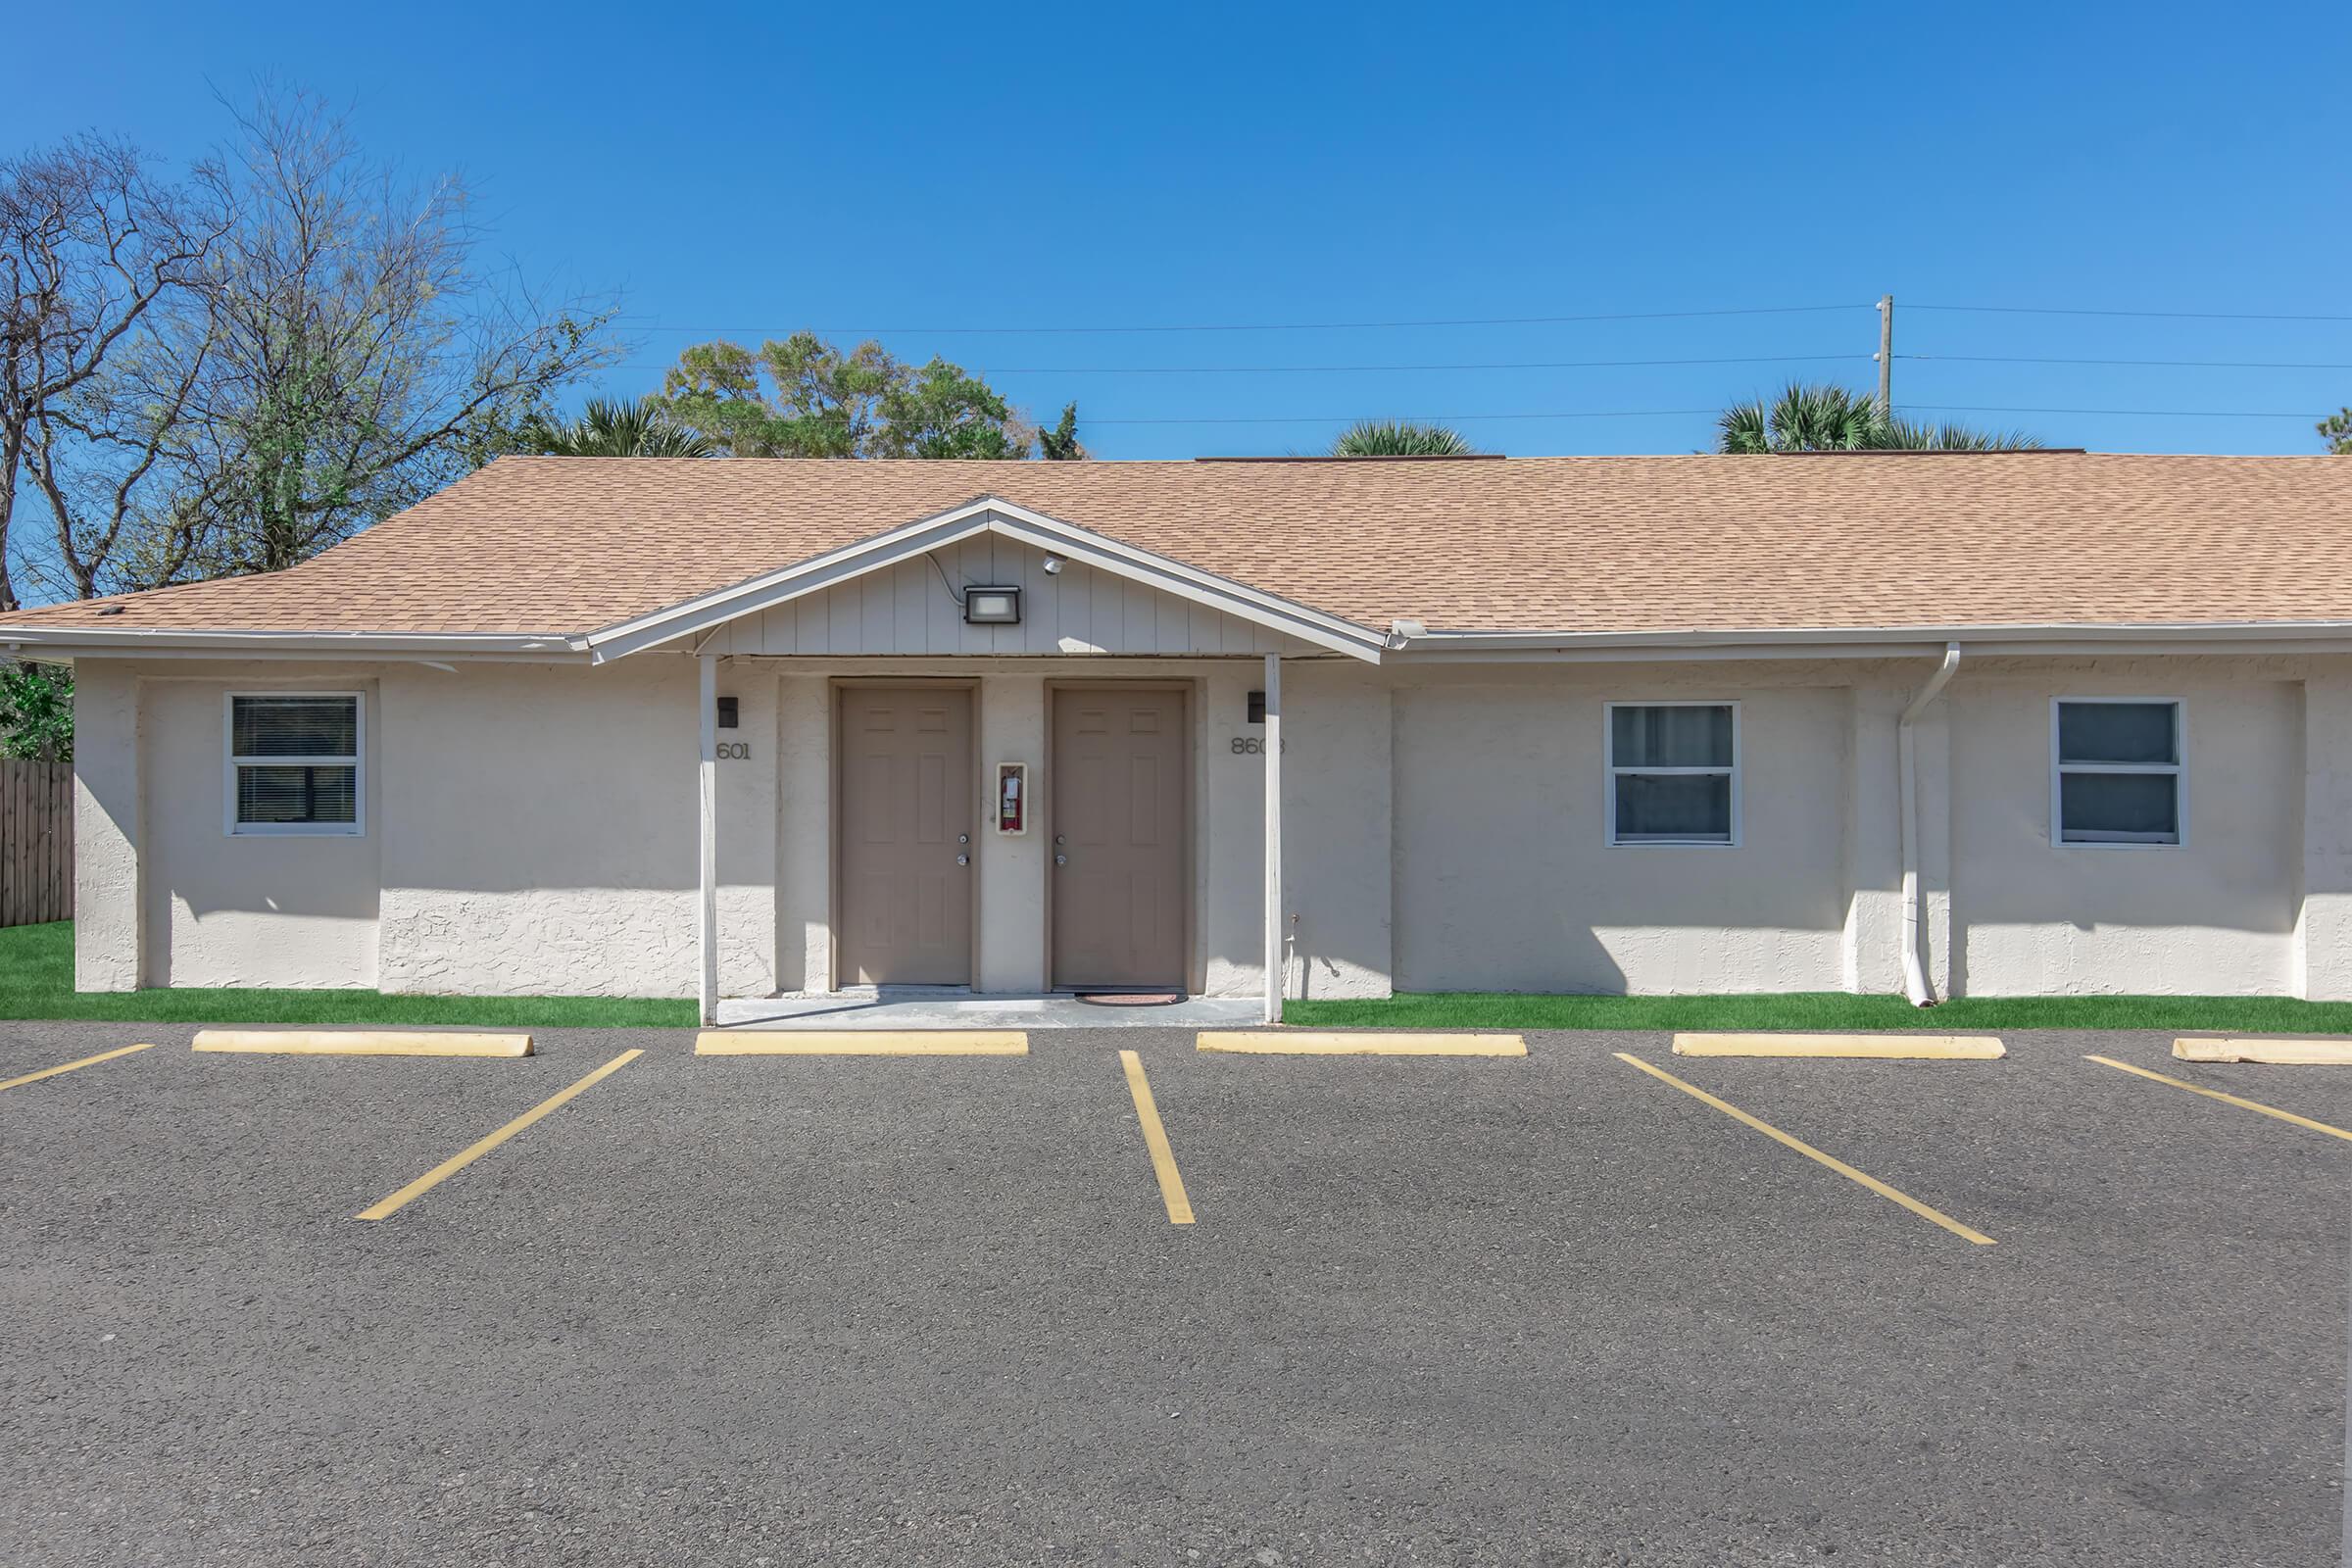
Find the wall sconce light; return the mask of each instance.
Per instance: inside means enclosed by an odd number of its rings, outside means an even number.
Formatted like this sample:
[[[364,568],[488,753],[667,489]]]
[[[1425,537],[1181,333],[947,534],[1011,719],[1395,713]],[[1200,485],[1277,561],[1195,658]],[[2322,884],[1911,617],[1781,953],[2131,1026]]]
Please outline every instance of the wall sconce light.
[[[975,586],[964,589],[962,599],[965,623],[979,625],[1008,625],[1020,623],[1021,589],[1016,586]]]

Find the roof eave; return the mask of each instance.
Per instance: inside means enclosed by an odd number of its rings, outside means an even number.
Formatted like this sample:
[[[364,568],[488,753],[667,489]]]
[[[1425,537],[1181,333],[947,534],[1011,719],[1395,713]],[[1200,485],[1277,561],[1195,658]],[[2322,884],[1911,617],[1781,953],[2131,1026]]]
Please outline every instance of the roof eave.
[[[818,592],[982,532],[997,533],[1364,662],[1379,663],[1390,639],[1377,631],[990,496],[791,565],[586,634],[583,642],[599,663],[668,644],[734,619]]]
[[[2095,623],[1989,623],[1958,625],[1784,628],[1691,628],[1638,632],[1446,631],[1392,635],[1390,656],[1401,662],[1567,660],[1793,658],[1882,659],[1941,656],[1947,644],[1958,641],[1979,657],[2098,653],[2352,653],[2352,620],[2306,621]]]
[[[242,629],[95,628],[47,624],[11,626],[0,622],[0,649],[10,653],[34,651],[68,657],[201,657],[220,654],[372,659],[412,656],[451,660],[479,659],[587,662],[586,644],[569,634],[329,632]]]

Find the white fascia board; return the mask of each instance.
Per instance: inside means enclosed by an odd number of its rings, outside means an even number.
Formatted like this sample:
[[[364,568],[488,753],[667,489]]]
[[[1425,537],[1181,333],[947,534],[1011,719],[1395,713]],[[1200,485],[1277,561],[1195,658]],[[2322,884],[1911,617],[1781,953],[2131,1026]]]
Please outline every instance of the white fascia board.
[[[37,651],[72,657],[133,657],[199,658],[223,656],[385,658],[406,655],[428,655],[444,659],[487,659],[571,662],[585,658],[585,643],[562,634],[456,633],[338,633],[239,630],[122,629],[44,626],[0,626],[0,651]]]
[[[1941,657],[1948,642],[1961,641],[1977,655],[2224,652],[2352,653],[2352,621],[2092,624],[2080,623],[1749,630],[1685,630],[1642,632],[1443,632],[1390,639],[1391,657],[1403,662],[1617,660],[1651,655],[1697,659]]]
[[[984,532],[996,533],[1369,662],[1379,662],[1387,639],[1379,633],[992,497],[985,498],[795,564],[588,634],[583,641],[599,663],[665,644],[732,619],[795,600]]]

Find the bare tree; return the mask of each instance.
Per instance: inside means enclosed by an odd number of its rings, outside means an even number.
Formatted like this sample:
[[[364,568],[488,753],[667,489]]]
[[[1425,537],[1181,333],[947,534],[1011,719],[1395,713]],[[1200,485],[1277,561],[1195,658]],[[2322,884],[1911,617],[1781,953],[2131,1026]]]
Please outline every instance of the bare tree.
[[[597,302],[551,308],[504,271],[484,267],[464,182],[451,176],[418,186],[361,153],[344,121],[305,94],[265,92],[256,108],[240,116],[233,164],[239,218],[205,270],[206,349],[179,415],[172,501],[198,514],[187,558],[152,546],[179,523],[167,517],[148,529],[148,570],[170,566],[172,578],[284,568],[411,504],[489,458],[532,441],[548,418],[555,393],[613,360],[610,307]]]
[[[21,603],[9,564],[18,478],[30,461],[36,480],[52,498],[85,487],[67,478],[63,448],[85,442],[118,449],[139,422],[120,395],[131,382],[101,391],[112,359],[126,354],[154,315],[195,284],[227,227],[227,201],[217,171],[202,165],[179,186],[156,181],[136,149],[106,137],[84,136],[0,163],[0,612]],[[147,418],[147,433],[155,436],[169,423]],[[75,530],[59,513],[61,540]],[[154,466],[157,452],[150,446],[142,475]]]

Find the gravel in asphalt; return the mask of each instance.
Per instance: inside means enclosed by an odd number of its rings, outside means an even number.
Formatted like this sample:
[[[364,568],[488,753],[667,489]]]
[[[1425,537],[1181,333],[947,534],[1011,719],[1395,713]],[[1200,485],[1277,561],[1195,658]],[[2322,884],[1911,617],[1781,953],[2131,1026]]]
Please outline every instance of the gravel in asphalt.
[[[2352,1070],[2177,1064],[2167,1035],[2015,1034],[2002,1062],[1676,1059],[1657,1035],[1533,1034],[1525,1059],[1204,1056],[1174,1031],[1039,1032],[1027,1058],[693,1058],[684,1032],[559,1031],[521,1061],[193,1055],[186,1026],[0,1024],[0,1080],[143,1039],[159,1048],[0,1094],[0,1560],[12,1564],[2333,1564],[2340,1559],[2351,1144],[2086,1061],[2091,1051],[2352,1129]],[[1970,1244],[1611,1056],[1629,1051],[1995,1239]],[[647,1054],[380,1223],[352,1216],[627,1048]],[[1117,1059],[1139,1050],[1199,1223],[1169,1225]]]

